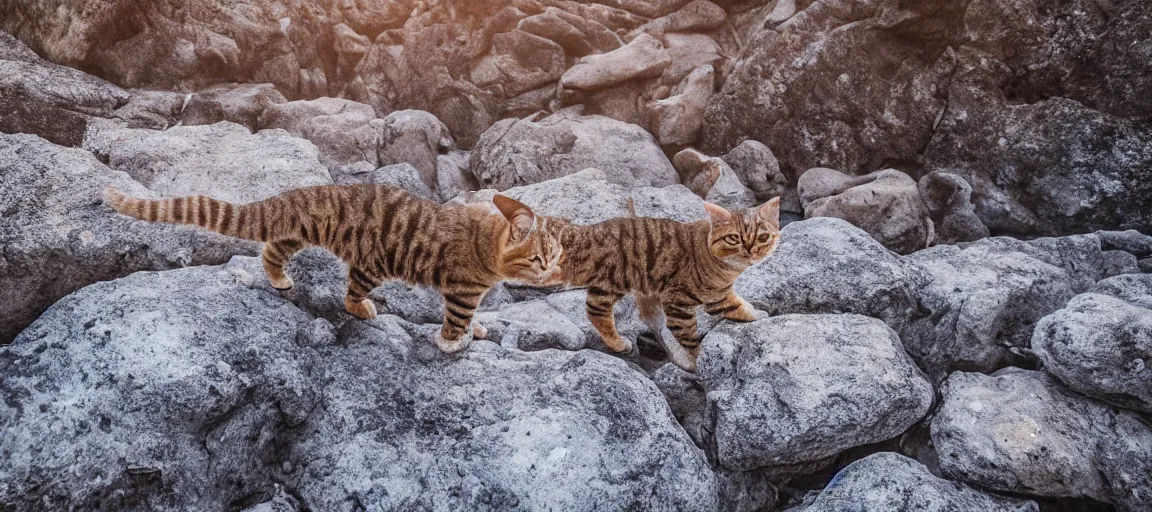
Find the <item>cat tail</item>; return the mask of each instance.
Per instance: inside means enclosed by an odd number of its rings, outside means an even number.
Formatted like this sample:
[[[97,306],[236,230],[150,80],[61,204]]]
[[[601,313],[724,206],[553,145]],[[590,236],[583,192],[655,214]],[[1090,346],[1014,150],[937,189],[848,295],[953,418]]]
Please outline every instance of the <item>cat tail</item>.
[[[264,241],[268,231],[264,225],[264,218],[262,204],[237,205],[201,195],[153,200],[128,197],[116,186],[106,188],[104,195],[105,202],[118,212],[144,221],[192,225],[211,230],[224,235],[260,241]]]

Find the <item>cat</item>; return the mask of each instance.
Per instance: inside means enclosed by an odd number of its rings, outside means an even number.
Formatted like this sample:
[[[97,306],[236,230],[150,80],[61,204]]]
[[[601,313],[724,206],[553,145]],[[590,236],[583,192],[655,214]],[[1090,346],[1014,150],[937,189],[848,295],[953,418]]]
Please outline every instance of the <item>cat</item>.
[[[563,250],[544,217],[538,217],[527,205],[497,194],[490,205],[441,205],[411,195],[400,189],[374,185],[304,187],[253,204],[235,205],[201,195],[154,200],[129,198],[112,186],[105,192],[105,199],[116,211],[145,221],[190,224],[235,237],[263,242],[262,264],[274,289],[291,290],[293,282],[283,269],[293,255],[309,245],[324,247],[349,265],[345,310],[359,319],[372,319],[378,312],[367,294],[387,278],[437,288],[445,297],[445,319],[435,344],[447,354],[466,349],[472,340],[464,335],[484,294],[502,279],[534,283],[545,281],[556,269]],[[476,326],[477,337],[483,337],[483,327]],[[490,211],[493,204],[500,214]]]
[[[755,309],[733,291],[734,282],[741,272],[771,254],[778,245],[780,236],[778,196],[755,208],[732,211],[711,203],[703,203],[710,219],[689,223],[650,218],[632,217],[611,219],[591,226],[577,226],[553,218],[550,225],[564,250],[557,271],[542,284],[565,284],[587,288],[586,314],[608,347],[618,353],[631,352],[632,342],[619,335],[614,325],[613,311],[615,303],[628,293],[635,293],[640,316],[665,346],[673,363],[688,371],[694,371],[701,339],[697,329],[696,307],[703,306],[707,313],[731,320],[746,322],[756,320]],[[672,343],[663,333],[665,323],[678,343]]]

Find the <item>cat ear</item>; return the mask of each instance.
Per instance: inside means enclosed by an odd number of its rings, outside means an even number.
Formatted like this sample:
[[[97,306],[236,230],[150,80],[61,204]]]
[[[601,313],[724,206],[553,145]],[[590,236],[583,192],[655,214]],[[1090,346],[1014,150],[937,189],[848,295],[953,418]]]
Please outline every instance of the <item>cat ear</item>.
[[[705,201],[703,204],[705,209],[711,218],[711,222],[715,225],[730,222],[731,220],[731,216],[727,209],[715,204]]]
[[[511,225],[512,229],[512,236],[514,240],[519,241],[523,240],[529,236],[536,226],[536,217],[533,211],[527,206],[520,202],[503,195],[498,194],[493,197],[493,203]]]
[[[768,201],[756,209],[757,216],[761,219],[775,226],[779,227],[780,201],[780,197],[778,196]]]

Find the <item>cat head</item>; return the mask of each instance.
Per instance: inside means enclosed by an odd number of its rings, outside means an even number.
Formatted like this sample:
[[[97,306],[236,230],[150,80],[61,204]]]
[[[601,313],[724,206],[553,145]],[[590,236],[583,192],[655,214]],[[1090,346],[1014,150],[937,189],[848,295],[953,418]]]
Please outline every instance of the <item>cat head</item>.
[[[537,215],[527,206],[513,199],[498,194],[493,197],[493,203],[508,222],[508,229],[505,234],[506,240],[498,260],[500,275],[506,279],[535,284],[544,282],[558,270],[562,251],[562,247],[556,230],[550,228],[549,224],[553,219]]]
[[[779,196],[758,207],[732,211],[711,203],[705,202],[705,207],[711,219],[710,244],[710,252],[734,270],[742,271],[763,259],[776,249],[780,236],[779,213]]]

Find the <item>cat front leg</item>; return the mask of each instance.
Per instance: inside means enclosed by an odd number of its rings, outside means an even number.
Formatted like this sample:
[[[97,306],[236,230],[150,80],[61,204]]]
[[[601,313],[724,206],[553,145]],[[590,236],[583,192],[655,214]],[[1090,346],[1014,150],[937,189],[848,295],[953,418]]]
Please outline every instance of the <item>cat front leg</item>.
[[[709,315],[720,316],[726,319],[741,322],[750,322],[756,320],[755,309],[752,305],[737,295],[730,289],[724,297],[716,301],[704,304],[705,310]]]
[[[471,293],[459,291],[446,291],[444,295],[445,301],[445,320],[439,335],[435,341],[438,348],[445,353],[455,353],[467,349],[471,343],[471,337],[464,336],[484,293]]]
[[[277,240],[268,242],[262,247],[261,257],[262,263],[272,287],[282,291],[287,291],[294,286],[293,280],[285,274],[284,267],[293,255],[305,247],[303,243],[295,240]]]
[[[623,296],[620,294],[596,288],[590,288],[587,295],[586,308],[587,315],[590,321],[608,347],[615,352],[620,353],[630,352],[633,347],[632,342],[620,336],[615,326],[613,314],[615,304]]]
[[[697,318],[694,304],[686,301],[673,301],[664,305],[664,311],[668,328],[684,352],[670,350],[670,356],[674,364],[686,371],[695,372],[701,339],[697,327]]]

